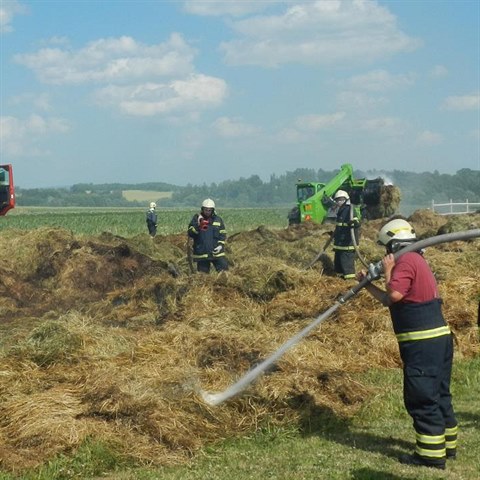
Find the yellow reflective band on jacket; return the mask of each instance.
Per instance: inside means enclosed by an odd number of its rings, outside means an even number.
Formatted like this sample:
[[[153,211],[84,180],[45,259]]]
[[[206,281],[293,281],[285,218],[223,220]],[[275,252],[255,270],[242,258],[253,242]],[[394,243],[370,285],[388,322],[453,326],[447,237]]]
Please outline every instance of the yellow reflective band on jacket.
[[[350,223],[336,222],[336,226],[341,227],[351,227]],[[354,217],[351,221],[355,222],[355,221],[359,222],[358,218],[356,217]]]
[[[351,251],[355,250],[355,247],[353,246],[342,246],[334,245],[333,248],[334,250]]]
[[[433,436],[416,433],[416,441],[419,442],[426,444],[432,445],[439,444],[443,444],[445,441],[445,435],[441,435]]]
[[[204,259],[208,258],[209,255],[207,253],[205,254],[194,254],[193,257],[195,259],[201,259],[206,258]]]
[[[420,448],[419,446],[416,446],[415,451],[417,454],[423,457],[436,458],[444,458],[446,455],[446,450],[445,448],[436,450],[432,450]]]
[[[195,227],[191,226],[189,227],[189,231],[194,232],[192,233],[198,234],[198,231]]]
[[[215,226],[220,227],[221,225],[221,223],[217,221],[213,221],[215,222],[212,222],[212,226]]]
[[[396,337],[399,342],[413,341],[429,339],[451,334],[450,327],[446,326],[436,328],[427,330],[408,332],[396,334]]]

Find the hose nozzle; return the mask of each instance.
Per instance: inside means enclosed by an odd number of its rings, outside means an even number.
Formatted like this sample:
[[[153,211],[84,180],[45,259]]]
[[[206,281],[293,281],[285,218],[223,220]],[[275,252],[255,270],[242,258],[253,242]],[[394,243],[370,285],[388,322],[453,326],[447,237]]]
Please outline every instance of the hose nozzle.
[[[382,272],[383,274],[383,265],[381,261],[375,264],[371,263],[370,263],[368,267],[368,271],[367,276],[368,280],[372,281],[377,279],[380,278]]]

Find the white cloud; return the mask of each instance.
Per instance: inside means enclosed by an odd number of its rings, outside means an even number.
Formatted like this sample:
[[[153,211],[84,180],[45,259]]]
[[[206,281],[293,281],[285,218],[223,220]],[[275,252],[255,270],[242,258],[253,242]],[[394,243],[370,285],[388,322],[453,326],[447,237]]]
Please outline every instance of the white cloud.
[[[262,11],[274,5],[282,2],[271,0],[252,0],[248,1],[242,0],[204,0],[188,0],[184,2],[184,10],[188,13],[203,16],[222,16],[227,15],[235,17],[243,16],[248,14]]]
[[[441,78],[447,76],[449,72],[448,73],[448,69],[445,66],[441,65],[438,65],[434,66],[430,73],[431,76],[435,78]]]
[[[442,143],[443,142],[443,138],[440,134],[426,130],[420,133],[417,138],[417,144],[421,145],[430,146],[438,145]]]
[[[224,52],[227,63],[234,65],[257,65],[273,67],[286,63],[321,64],[347,64],[368,62],[417,48],[420,42],[409,37],[398,28],[395,17],[384,7],[372,0],[332,0],[326,1],[318,0],[290,6],[282,15],[258,16],[230,23],[241,38],[222,43],[220,48]]]
[[[68,124],[64,119],[51,117],[49,118],[43,117],[37,114],[33,114],[25,119],[21,119],[11,116],[6,116],[0,117],[0,143],[2,147],[2,153],[13,156],[32,155],[37,155],[45,153],[41,151],[38,145],[43,138],[53,134],[60,134],[68,132],[70,128]]]
[[[323,115],[313,114],[300,116],[295,119],[294,123],[296,128],[302,131],[317,131],[322,129],[327,128],[341,121],[345,116],[345,112],[338,112],[333,114],[327,115]]]
[[[361,129],[379,134],[391,135],[395,136],[403,133],[405,129],[403,122],[399,118],[393,117],[376,117],[378,118],[373,118],[363,121],[360,125]]]
[[[274,136],[274,140],[279,143],[292,144],[300,143],[308,141],[308,135],[294,128],[286,128],[281,130]]]
[[[259,133],[259,129],[252,125],[243,122],[237,118],[220,117],[212,125],[217,131],[221,136],[230,138],[247,137],[254,135]]]
[[[27,7],[16,0],[1,0],[0,5],[0,34],[5,33],[11,32],[14,30],[12,26],[12,22],[15,15],[20,14],[24,14],[28,12]]]
[[[181,80],[175,80],[169,83],[147,83],[130,86],[120,86],[110,85],[97,91],[95,95],[96,101],[100,104],[117,107],[123,112],[130,115],[142,116],[165,115],[169,116],[184,112],[185,114],[220,105],[227,95],[228,91],[225,81],[218,78],[197,74]]]
[[[137,80],[168,76],[185,76],[193,71],[192,63],[195,51],[184,40],[180,34],[172,34],[166,42],[156,45],[145,45],[128,36],[95,40],[89,43],[83,48],[76,51],[65,48],[43,48],[32,54],[20,54],[15,56],[15,61],[33,70],[42,82],[59,85],[68,84],[97,83],[121,83]]]
[[[474,94],[459,96],[453,96],[447,97],[443,104],[443,108],[447,110],[467,111],[468,110],[478,110],[480,107],[480,96],[479,92]]]
[[[46,93],[42,93],[38,94],[34,93],[24,93],[24,94],[13,96],[9,99],[9,103],[13,105],[26,105],[35,107],[36,110],[47,111],[51,110],[51,105],[50,96]]]
[[[337,102],[340,107],[346,109],[360,109],[364,110],[386,105],[389,101],[384,97],[374,97],[363,92],[344,91],[337,94]]]
[[[414,82],[414,74],[404,74],[394,75],[384,70],[375,70],[367,73],[351,77],[347,82],[348,86],[354,89],[373,91],[385,91],[395,89],[401,87],[406,87],[412,85]]]
[[[68,37],[64,36],[54,36],[44,40],[40,40],[40,44],[45,46],[47,45],[52,46],[50,45],[61,46],[68,46],[70,43]]]

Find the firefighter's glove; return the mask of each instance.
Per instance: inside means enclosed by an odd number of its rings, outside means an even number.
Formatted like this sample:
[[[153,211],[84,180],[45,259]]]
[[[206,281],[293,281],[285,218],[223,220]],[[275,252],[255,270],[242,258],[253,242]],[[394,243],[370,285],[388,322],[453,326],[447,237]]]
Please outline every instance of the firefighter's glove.
[[[359,221],[355,219],[354,219],[350,221],[348,225],[349,225],[350,228],[358,228],[360,225]]]
[[[223,249],[223,246],[221,245],[219,245],[213,249],[213,254],[217,255],[221,253]]]
[[[202,215],[198,215],[197,222],[200,227],[201,224],[203,220],[204,222],[204,219]]]

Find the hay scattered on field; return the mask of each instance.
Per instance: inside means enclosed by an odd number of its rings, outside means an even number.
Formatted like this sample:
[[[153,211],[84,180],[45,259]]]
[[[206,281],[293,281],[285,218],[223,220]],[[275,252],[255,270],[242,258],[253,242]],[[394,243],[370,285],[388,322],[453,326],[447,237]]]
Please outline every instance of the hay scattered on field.
[[[322,264],[305,271],[305,267],[322,249],[333,226],[298,225],[281,231],[263,227],[233,236],[226,245],[232,267],[228,273],[191,274],[184,254],[185,236],[122,238],[107,234],[82,240],[60,229],[0,233],[0,458],[4,469],[17,471],[47,462],[60,453],[71,455],[89,437],[109,444],[117,453],[140,463],[174,464],[184,460],[210,442],[251,432],[263,425],[292,423],[306,429],[322,411],[341,417],[353,415],[373,393],[357,380],[357,374],[371,368],[398,368],[401,364],[388,312],[363,291],[288,352],[242,394],[215,408],[202,403],[198,390],[223,391],[323,312],[351,285],[326,271]],[[480,353],[476,320],[479,297],[480,271],[479,240],[441,245],[427,249],[425,256],[437,275],[446,317],[455,335],[457,356],[469,357]],[[450,220],[424,210],[409,217],[420,236],[437,233],[442,227],[455,231],[480,223],[478,214]],[[363,222],[360,249],[367,260],[379,260],[384,253],[376,244],[377,231],[386,219]],[[334,258],[330,247],[324,255]]]

